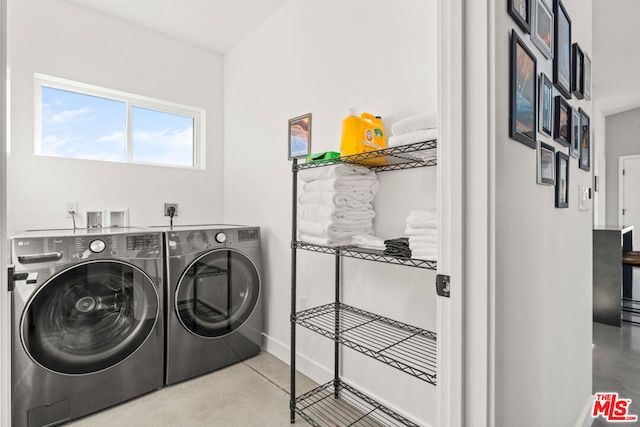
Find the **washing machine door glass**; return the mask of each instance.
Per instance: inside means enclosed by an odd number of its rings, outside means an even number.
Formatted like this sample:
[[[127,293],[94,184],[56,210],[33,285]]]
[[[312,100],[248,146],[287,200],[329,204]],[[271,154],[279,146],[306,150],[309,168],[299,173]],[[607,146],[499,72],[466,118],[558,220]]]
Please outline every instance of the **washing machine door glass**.
[[[243,254],[234,250],[226,249],[219,249],[208,253],[202,256],[189,265],[180,279],[176,289],[175,302],[175,309],[180,321],[185,328],[196,335],[207,338],[213,338],[223,336],[237,329],[246,322],[257,305],[260,289],[259,276],[256,266]]]
[[[21,333],[24,347],[34,361],[50,371],[66,374],[88,374],[107,369],[119,363],[135,352],[151,333],[159,314],[158,294],[151,278],[137,267],[124,262],[105,260],[79,264],[61,272],[42,285],[27,305],[22,318]]]

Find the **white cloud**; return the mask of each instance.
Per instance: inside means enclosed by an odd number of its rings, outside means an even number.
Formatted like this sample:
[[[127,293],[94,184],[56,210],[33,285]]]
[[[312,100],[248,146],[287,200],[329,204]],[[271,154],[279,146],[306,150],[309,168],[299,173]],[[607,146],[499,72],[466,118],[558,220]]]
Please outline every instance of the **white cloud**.
[[[46,114],[45,121],[49,123],[59,124],[66,123],[75,119],[79,117],[85,116],[91,113],[93,111],[88,107],[72,110],[64,110],[54,114]]]
[[[125,133],[121,131],[114,131],[112,134],[103,136],[96,139],[97,142],[124,142],[125,140]]]
[[[190,127],[183,130],[173,130],[167,129],[160,131],[151,132],[145,131],[135,132],[133,136],[134,143],[142,143],[165,147],[191,147],[193,144],[193,128]]]

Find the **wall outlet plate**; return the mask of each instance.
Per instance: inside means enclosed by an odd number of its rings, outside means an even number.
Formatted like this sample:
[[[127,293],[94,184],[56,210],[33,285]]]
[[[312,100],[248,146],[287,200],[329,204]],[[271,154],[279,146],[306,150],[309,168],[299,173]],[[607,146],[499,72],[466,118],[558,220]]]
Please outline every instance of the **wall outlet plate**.
[[[77,218],[79,213],[78,210],[78,202],[66,202],[65,207],[65,217],[67,218],[71,218],[72,216],[70,212],[72,211],[76,214],[73,215]]]
[[[176,203],[164,203],[164,216],[171,216],[170,211],[171,208],[173,208],[173,217],[178,216],[178,204]]]

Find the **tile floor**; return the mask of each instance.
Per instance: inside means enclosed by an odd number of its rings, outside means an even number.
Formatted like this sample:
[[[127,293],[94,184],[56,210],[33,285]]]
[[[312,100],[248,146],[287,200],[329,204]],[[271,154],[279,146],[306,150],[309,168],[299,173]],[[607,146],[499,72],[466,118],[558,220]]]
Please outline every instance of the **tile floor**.
[[[267,352],[263,352],[257,356],[245,361],[200,377],[164,388],[65,425],[72,427],[204,427],[230,427],[241,426],[280,427],[291,426],[289,418],[289,366]],[[318,385],[300,373],[296,378],[299,391],[307,391]],[[309,426],[305,421],[297,416],[295,426]]]

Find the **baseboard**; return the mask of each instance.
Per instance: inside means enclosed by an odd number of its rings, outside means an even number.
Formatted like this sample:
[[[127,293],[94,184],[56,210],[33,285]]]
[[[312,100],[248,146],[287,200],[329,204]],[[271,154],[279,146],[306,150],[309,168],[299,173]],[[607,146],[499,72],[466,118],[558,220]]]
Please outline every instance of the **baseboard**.
[[[591,427],[593,422],[593,418],[591,415],[591,411],[595,397],[596,396],[590,395],[574,427]]]
[[[297,354],[296,359],[296,370],[305,375],[317,383],[322,384],[326,382],[328,378],[333,378],[333,371],[323,366],[301,354]],[[291,363],[291,359],[290,346],[263,333],[263,349],[276,357],[288,365]]]

